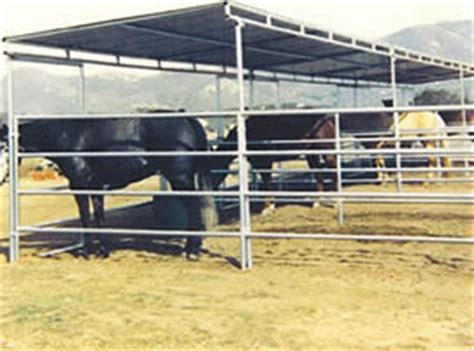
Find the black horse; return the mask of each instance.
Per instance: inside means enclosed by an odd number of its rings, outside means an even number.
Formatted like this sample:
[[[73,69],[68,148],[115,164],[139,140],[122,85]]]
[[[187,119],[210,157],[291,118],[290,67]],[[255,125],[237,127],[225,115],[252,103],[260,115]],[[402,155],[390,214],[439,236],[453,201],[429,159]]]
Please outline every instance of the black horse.
[[[246,121],[246,128],[247,150],[252,151],[284,151],[298,149],[302,150],[309,149],[317,150],[334,149],[335,143],[329,140],[312,144],[308,139],[335,139],[335,131],[334,116],[319,115],[288,115],[250,116]],[[272,163],[283,161],[297,159],[300,155],[283,155],[275,154],[262,156],[250,156],[248,159],[253,168],[268,171],[260,173],[264,190],[271,190],[271,171]],[[336,157],[332,155],[307,155],[306,159],[310,168],[316,170],[326,167],[331,168],[336,168]],[[216,151],[235,151],[237,147],[237,128],[233,127]],[[325,190],[322,172],[316,172],[315,177],[317,181],[316,191],[336,190],[336,174],[331,172],[330,185]],[[227,169],[235,156],[214,158],[212,169]],[[213,184],[216,189],[224,180],[227,175],[226,173],[213,174]],[[278,143],[278,140],[287,141],[301,141],[289,144],[284,142]],[[271,204],[267,201],[264,210]]]
[[[203,128],[197,120],[192,118],[138,118],[116,119],[99,120],[51,120],[30,122],[20,126],[20,149],[32,152],[63,152],[67,151],[86,152],[109,151],[134,151],[138,152],[153,151],[204,151],[208,149],[207,137]],[[153,175],[159,170],[168,180],[174,190],[212,190],[211,177],[206,158],[201,156],[134,156],[84,157],[79,156],[57,157],[47,157],[57,164],[62,172],[68,179],[70,188],[74,190],[80,189],[95,190],[124,188],[129,184],[146,178]],[[189,221],[188,230],[205,230],[215,218],[215,209],[213,201],[207,197],[188,196],[184,199]],[[91,227],[91,217],[88,201],[92,201],[95,226],[102,227],[104,222],[104,200],[102,195],[75,195],[83,227]],[[186,241],[185,249],[188,259],[195,259],[199,257],[202,240],[201,236],[189,236]],[[99,243],[98,254],[106,257],[110,254],[106,235],[97,236]],[[89,235],[85,235],[85,246],[80,253],[87,256],[91,253],[93,238]]]

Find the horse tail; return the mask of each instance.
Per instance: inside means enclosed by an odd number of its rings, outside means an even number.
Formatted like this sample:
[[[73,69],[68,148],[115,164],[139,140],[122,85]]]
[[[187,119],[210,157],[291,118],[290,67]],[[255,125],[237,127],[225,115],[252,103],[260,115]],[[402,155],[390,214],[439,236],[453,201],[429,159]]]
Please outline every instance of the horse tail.
[[[205,230],[208,230],[214,226],[218,224],[218,214],[217,210],[213,196],[205,195],[198,197],[199,201],[199,208],[201,212],[201,217],[203,226]],[[198,190],[203,191],[213,191],[213,183],[210,170],[209,168],[202,165],[197,172],[197,182]]]
[[[227,169],[231,163],[235,158],[235,156],[219,156],[213,153],[213,155],[207,158],[207,162],[206,163],[210,169],[217,171],[222,171]],[[227,135],[214,150],[218,152],[233,151],[237,151],[237,127],[232,128]],[[214,189],[217,189],[227,176],[228,175],[224,172],[220,173],[216,173],[212,175],[212,185]]]

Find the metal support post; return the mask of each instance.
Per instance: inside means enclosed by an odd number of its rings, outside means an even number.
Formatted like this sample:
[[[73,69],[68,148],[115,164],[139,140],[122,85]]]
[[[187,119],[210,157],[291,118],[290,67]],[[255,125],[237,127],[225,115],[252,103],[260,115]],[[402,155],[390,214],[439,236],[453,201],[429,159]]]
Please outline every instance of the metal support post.
[[[84,66],[82,63],[79,67],[79,99],[78,97],[79,103],[79,113],[84,114],[86,114],[85,93],[85,77]],[[79,248],[81,248],[85,246],[85,234],[81,232],[79,242],[75,245],[71,246],[73,250]],[[64,250],[59,249],[55,251],[50,251],[54,253],[52,254],[64,252]],[[68,249],[67,247],[66,250]]]
[[[254,80],[253,71],[250,71],[249,76],[249,98],[248,106],[251,111],[254,107]]]
[[[467,128],[467,118],[465,106],[465,95],[464,76],[464,72],[462,67],[461,65],[459,73],[460,89],[460,102],[462,110],[462,124],[463,128]],[[465,158],[464,161],[464,166],[465,168],[469,168],[469,160]],[[468,137],[469,135],[467,132],[462,134],[464,135],[462,136]],[[470,176],[471,172],[467,172],[466,171],[465,176]]]
[[[396,143],[395,141],[396,157],[396,166],[397,170],[396,175],[397,187],[397,191],[400,192],[402,191],[402,175],[399,170],[401,169],[400,140],[399,141],[400,135],[399,116],[399,112],[394,112],[393,117],[394,121],[395,133]],[[392,48],[392,52],[390,58],[391,85],[392,89],[392,94],[393,108],[398,106],[397,98],[396,75],[396,65],[395,67],[396,58]]]
[[[441,156],[437,155],[436,158],[436,166],[438,170],[437,175],[437,181],[439,181],[442,179],[443,173],[442,169]],[[441,146],[440,139],[437,138],[442,137],[443,133],[442,134],[439,130],[439,126],[437,125],[435,128],[435,138],[436,136],[435,144],[437,149],[439,150]],[[443,141],[445,141],[444,138]]]
[[[251,240],[247,237],[251,230],[250,215],[250,202],[247,194],[248,190],[248,169],[247,158],[244,154],[246,151],[246,143],[245,108],[244,67],[243,62],[243,42],[242,38],[243,24],[237,21],[235,29],[237,73],[239,88],[239,113],[237,117],[238,149],[239,175],[239,191],[240,213],[241,252],[241,269],[244,270],[252,268]]]
[[[85,93],[85,77],[84,66],[82,63],[79,67],[79,96],[78,100],[79,109],[80,113],[85,114],[86,114]]]
[[[9,230],[10,234],[9,247],[9,261],[12,262],[19,260],[20,251],[19,238],[19,210],[20,212],[18,193],[18,125],[17,120],[14,115],[14,97],[13,99],[14,81],[13,62],[11,58],[7,56],[6,60],[7,78],[7,100],[8,110],[9,140],[9,168],[10,176],[9,199]]]
[[[335,117],[335,141],[336,143],[335,148],[337,152],[336,159],[337,164],[336,168],[337,172],[337,190],[338,194],[342,194],[343,189],[342,188],[342,155],[339,153],[341,150],[340,123],[340,114],[336,112]],[[338,198],[337,203],[338,221],[339,225],[344,225],[344,219],[343,198]]]
[[[221,77],[218,75],[216,75],[215,84],[215,90],[216,96],[215,94],[216,99],[215,104],[216,111],[221,111],[222,109],[221,87]],[[219,118],[217,121],[217,137],[219,141],[225,138],[225,125],[224,118]]]

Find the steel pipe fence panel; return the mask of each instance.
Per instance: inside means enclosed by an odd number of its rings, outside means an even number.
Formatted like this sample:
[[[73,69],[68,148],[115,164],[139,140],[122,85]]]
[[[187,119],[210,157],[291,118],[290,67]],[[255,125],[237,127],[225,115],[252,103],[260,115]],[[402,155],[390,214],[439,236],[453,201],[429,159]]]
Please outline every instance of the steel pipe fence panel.
[[[316,198],[328,198],[338,201],[340,223],[342,216],[343,203],[388,203],[392,204],[413,203],[440,204],[474,204],[474,196],[465,194],[429,193],[411,193],[407,192],[389,193],[345,192],[342,185],[372,180],[353,180],[343,179],[343,174],[348,172],[395,171],[399,177],[395,181],[400,185],[413,181],[448,182],[454,179],[428,179],[402,178],[401,174],[411,172],[417,173],[430,171],[449,172],[473,171],[467,164],[463,167],[419,167],[407,168],[401,164],[402,156],[416,157],[421,156],[472,156],[472,148],[445,149],[441,148],[412,150],[400,148],[400,141],[413,141],[473,140],[468,136],[443,136],[438,133],[467,133],[473,131],[474,126],[466,126],[466,110],[474,110],[474,104],[465,104],[464,91],[460,105],[441,105],[406,107],[397,107],[396,59],[419,61],[420,60],[401,55],[394,48],[386,52],[373,47],[365,47],[366,51],[390,57],[391,83],[394,108],[322,108],[261,111],[252,109],[246,110],[244,79],[250,77],[244,66],[244,46],[243,33],[244,25],[263,25],[232,15],[229,4],[225,6],[231,20],[235,21],[236,69],[232,71],[224,67],[220,70],[215,70],[213,74],[224,76],[228,75],[237,77],[239,88],[239,108],[231,111],[109,114],[31,115],[13,115],[12,70],[8,69],[8,95],[9,109],[8,114],[11,130],[9,137],[13,149],[10,161],[13,176],[10,195],[10,233],[10,260],[16,260],[19,256],[18,232],[85,233],[149,235],[154,236],[186,236],[233,237],[241,239],[241,261],[243,269],[251,268],[252,260],[250,239],[282,239],[359,240],[389,242],[413,242],[473,244],[474,238],[452,237],[361,235],[315,233],[311,234],[285,233],[257,233],[252,231],[249,202],[265,201],[270,196],[275,201],[309,202]],[[233,156],[238,158],[238,172],[239,184],[238,191],[146,191],[22,189],[18,187],[18,177],[17,162],[19,157],[29,158],[38,157],[68,157],[72,156],[93,157],[118,157],[137,156],[162,157],[185,156],[204,156],[208,157]],[[222,152],[208,151],[176,152],[159,151],[145,152],[38,152],[32,153],[18,152],[18,122],[40,120],[74,120],[132,118],[185,118],[189,117],[222,118],[233,118],[237,119],[238,137],[235,151]],[[208,231],[140,230],[123,228],[55,228],[20,225],[18,196],[69,195],[82,195],[131,196],[159,196],[163,197],[206,196],[220,197],[219,202],[236,202],[240,212],[240,232]],[[337,173],[337,191],[324,192],[310,191],[261,191],[249,189],[249,173],[247,161],[252,156],[269,156],[273,155],[289,156],[308,155],[335,155],[337,159],[337,169],[323,169],[318,172]],[[247,146],[257,144],[246,140],[245,119],[254,116],[289,116],[294,114],[301,115],[323,114],[334,115],[336,126],[336,138],[324,140],[285,141],[273,140],[267,144],[290,144],[334,142],[334,148],[323,150],[247,150]],[[458,110],[463,111],[463,126],[429,129],[399,130],[399,113],[427,110],[440,112]],[[338,120],[346,114],[362,114],[367,113],[393,113],[395,123],[395,131],[356,133],[349,137],[342,136]],[[342,165],[342,157],[352,155],[395,155],[397,162],[396,167],[375,168],[371,167],[347,168]],[[395,143],[394,149],[380,149],[348,150],[343,148],[343,142],[382,141]],[[84,113],[84,83],[81,79],[79,100]],[[270,17],[269,26],[277,32],[295,33],[273,25]],[[433,136],[402,137],[410,133],[430,134],[437,134]],[[258,172],[292,173],[280,169],[275,171],[265,170],[254,170]],[[312,37],[303,26],[299,34],[305,37]],[[284,76],[275,75],[268,78],[277,81],[284,80]],[[74,61],[81,69],[82,78],[84,61]],[[388,135],[388,138],[369,138],[370,135]],[[463,77],[463,67],[453,67],[460,70],[461,84]],[[160,69],[162,62],[157,61],[157,67],[147,67],[151,69]],[[299,170],[300,173],[315,173],[315,170]],[[351,42],[346,47],[357,47],[356,42]],[[21,55],[16,58],[10,55],[8,60],[21,59]],[[117,56],[117,64],[126,67]],[[354,138],[353,135],[363,135],[367,138]],[[455,181],[472,181],[466,177]],[[199,72],[194,65],[192,72]],[[57,61],[67,61],[67,59],[58,58]],[[429,64],[438,65],[432,59]],[[438,66],[446,68],[442,61]],[[308,83],[315,81],[311,78]],[[30,59],[35,59],[33,54]]]
[[[6,63],[7,75],[6,79],[7,89],[7,109],[9,129],[8,133],[9,147],[9,164],[10,176],[9,199],[9,236],[10,240],[9,253],[9,262],[16,262],[19,258],[19,251],[20,247],[18,230],[20,218],[19,213],[19,200],[17,196],[17,190],[19,181],[18,170],[18,122],[14,114],[14,98],[13,93],[14,87],[12,62],[8,57]]]

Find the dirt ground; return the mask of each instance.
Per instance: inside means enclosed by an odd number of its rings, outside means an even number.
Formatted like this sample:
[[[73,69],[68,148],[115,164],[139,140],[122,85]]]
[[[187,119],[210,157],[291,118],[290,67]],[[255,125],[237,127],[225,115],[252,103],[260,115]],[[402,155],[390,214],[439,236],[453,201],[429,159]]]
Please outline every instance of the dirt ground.
[[[6,216],[7,206],[4,201],[2,221],[3,234],[1,264],[1,312],[0,349],[13,350],[79,349],[94,350],[189,348],[208,349],[265,349],[269,348],[327,350],[474,350],[474,254],[474,247],[462,245],[407,244],[301,240],[253,240],[254,269],[243,273],[234,265],[239,256],[239,241],[232,239],[205,239],[205,254],[199,262],[187,262],[182,256],[180,243],[153,240],[150,244],[127,239],[118,240],[110,259],[82,259],[66,254],[53,258],[38,258],[37,253],[74,240],[71,236],[25,235],[22,239],[21,261],[14,264],[7,264]],[[252,223],[257,231],[277,231],[363,233],[427,235],[473,236],[473,206],[447,205],[357,205],[345,206],[346,225],[338,227],[334,209],[284,206],[267,216],[253,216]],[[22,224],[28,224],[75,216],[76,210],[70,197],[29,197],[22,200]],[[470,193],[470,183],[463,185],[412,186],[409,191]],[[388,191],[380,186],[361,186],[350,191]],[[107,202],[109,206],[129,204],[131,200],[117,199]],[[23,187],[38,186],[35,182],[24,180]],[[238,225],[230,223],[219,229],[235,229]],[[58,181],[46,181],[40,186],[57,185]],[[139,183],[134,188],[149,188],[147,183]],[[2,187],[2,199],[6,200],[7,189]],[[142,223],[144,219],[138,215],[133,221]]]

